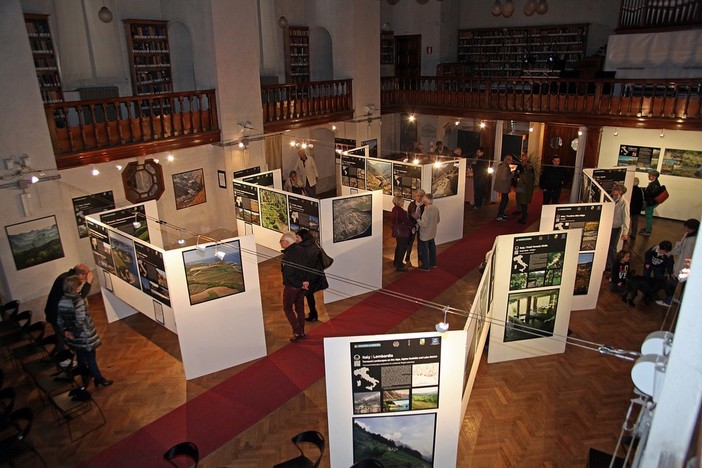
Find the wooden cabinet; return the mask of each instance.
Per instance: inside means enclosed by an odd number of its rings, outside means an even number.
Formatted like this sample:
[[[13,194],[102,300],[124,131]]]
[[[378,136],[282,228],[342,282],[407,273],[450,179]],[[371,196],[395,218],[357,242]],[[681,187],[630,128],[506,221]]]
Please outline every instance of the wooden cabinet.
[[[380,49],[380,64],[395,64],[395,42],[394,35],[393,31],[381,31],[380,38],[381,38]]]
[[[43,103],[55,103],[64,102],[58,60],[54,48],[48,20],[48,15],[30,14],[24,14],[25,22],[33,57]]]
[[[302,83],[310,81],[310,63],[309,59],[310,55],[309,46],[309,28],[304,26],[289,26],[286,30],[284,34],[285,68],[286,76],[286,83]]]
[[[544,77],[559,76],[562,71],[573,70],[575,64],[582,60],[586,50],[588,24],[571,24],[567,25],[459,30],[458,35],[458,50],[457,61],[468,65],[474,76],[499,77]]]
[[[147,95],[173,92],[171,64],[167,25],[167,21],[129,19],[124,21],[133,93],[135,95]]]

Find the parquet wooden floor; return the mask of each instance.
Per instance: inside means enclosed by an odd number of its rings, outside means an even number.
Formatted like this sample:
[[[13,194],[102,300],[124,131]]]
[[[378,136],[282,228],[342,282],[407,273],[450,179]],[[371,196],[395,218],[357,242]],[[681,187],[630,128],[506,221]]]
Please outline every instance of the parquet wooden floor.
[[[484,355],[461,432],[458,458],[460,467],[560,467],[585,466],[588,448],[593,447],[608,452],[614,449],[632,391],[629,375],[631,363],[569,345],[562,355],[488,365]],[[36,421],[30,438],[50,466],[75,466],[133,432],[243,369],[245,365],[186,382],[179,356],[177,337],[139,314],[107,325],[100,295],[90,297],[91,310],[104,344],[98,351],[98,360],[105,375],[116,381],[112,387],[96,389],[93,394],[105,412],[108,422],[106,426],[73,443],[69,441],[65,426],[58,427],[48,406],[42,403],[32,385],[7,362],[2,365],[7,381],[19,388],[18,406],[30,405],[36,412]],[[204,459],[199,465],[206,468],[226,466],[240,468],[270,466],[297,454],[288,438],[299,431],[314,428],[327,435],[325,383],[322,379]],[[636,351],[647,334],[660,328],[666,310],[658,305],[629,307],[607,289],[608,284],[604,281],[596,310],[573,312],[570,325],[574,337]],[[288,344],[290,331],[281,309],[279,264],[272,260],[259,264],[267,344],[269,352]],[[433,301],[468,310],[478,283],[478,271],[472,271]],[[636,239],[633,249],[642,256],[648,246],[665,238],[675,241],[683,234],[682,222],[656,219],[653,237]],[[412,332],[432,329],[438,318],[435,310],[420,309],[391,332]],[[466,209],[465,231],[470,232],[493,220],[497,209],[494,204],[479,210]],[[389,282],[403,275],[392,268],[391,261],[394,245],[386,218],[384,238],[384,281]],[[330,320],[358,301],[358,297],[327,305],[319,304],[320,320]],[[460,317],[449,317],[453,330],[461,326]],[[329,466],[328,452],[321,463],[324,468]],[[39,466],[34,459],[22,466]],[[515,231],[520,227],[514,219]]]

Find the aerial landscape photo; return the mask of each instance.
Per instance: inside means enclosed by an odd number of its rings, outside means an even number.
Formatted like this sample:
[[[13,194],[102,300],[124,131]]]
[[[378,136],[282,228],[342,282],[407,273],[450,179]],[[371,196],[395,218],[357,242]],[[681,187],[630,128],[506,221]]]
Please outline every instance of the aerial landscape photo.
[[[181,209],[197,205],[206,202],[206,196],[204,174],[203,169],[199,169],[176,174],[172,175],[176,204],[176,209]]]
[[[188,291],[191,305],[197,304],[239,293],[244,292],[245,287],[239,240],[221,243],[217,246],[208,246],[203,253],[196,249],[183,252]],[[215,254],[222,251],[225,255],[222,260]]]
[[[263,189],[260,189],[260,206],[261,210],[260,215],[261,223],[262,227],[283,233],[288,230],[288,211],[287,198],[285,194]]]
[[[362,195],[362,196],[333,200],[332,206],[333,222],[333,242],[341,242],[370,236],[372,232],[372,195]]]

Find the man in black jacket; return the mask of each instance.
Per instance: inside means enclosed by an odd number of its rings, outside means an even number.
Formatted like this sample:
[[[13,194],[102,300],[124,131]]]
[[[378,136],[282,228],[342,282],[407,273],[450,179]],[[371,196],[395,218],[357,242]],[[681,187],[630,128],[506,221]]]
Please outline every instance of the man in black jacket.
[[[543,192],[543,204],[557,204],[559,200],[562,188],[564,184],[566,176],[565,168],[560,166],[560,159],[557,155],[552,158],[551,165],[545,166],[539,180],[539,185]]]
[[[305,322],[304,303],[305,293],[309,289],[311,273],[309,256],[305,248],[296,242],[296,234],[290,231],[283,234],[279,242],[282,248],[283,256],[281,263],[281,268],[283,280],[283,307],[285,315],[292,327],[293,335],[289,340],[294,343],[305,336],[304,328]]]
[[[90,291],[94,275],[88,266],[84,264],[79,264],[69,270],[59,275],[54,282],[48,296],[45,311],[46,321],[52,325],[57,338],[56,352],[61,351],[65,348],[63,335],[59,331],[57,323],[58,309],[58,304],[64,294],[63,288],[65,279],[74,275],[78,276],[83,283],[82,287],[79,293],[81,297],[86,298]]]

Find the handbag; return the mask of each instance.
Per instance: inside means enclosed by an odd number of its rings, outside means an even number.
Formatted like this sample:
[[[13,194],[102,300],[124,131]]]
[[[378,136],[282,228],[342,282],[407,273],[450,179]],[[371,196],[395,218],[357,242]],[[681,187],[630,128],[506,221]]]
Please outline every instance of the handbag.
[[[327,269],[333,264],[334,260],[333,258],[329,256],[319,244],[316,245],[319,249],[319,251],[320,261],[323,269],[325,270]]]
[[[410,229],[408,226],[403,223],[401,223],[393,225],[392,230],[392,237],[395,238],[409,238],[410,234],[411,234]]]
[[[661,204],[662,203],[669,198],[669,194],[665,185],[662,185],[659,192],[654,198],[655,203],[657,204]]]

